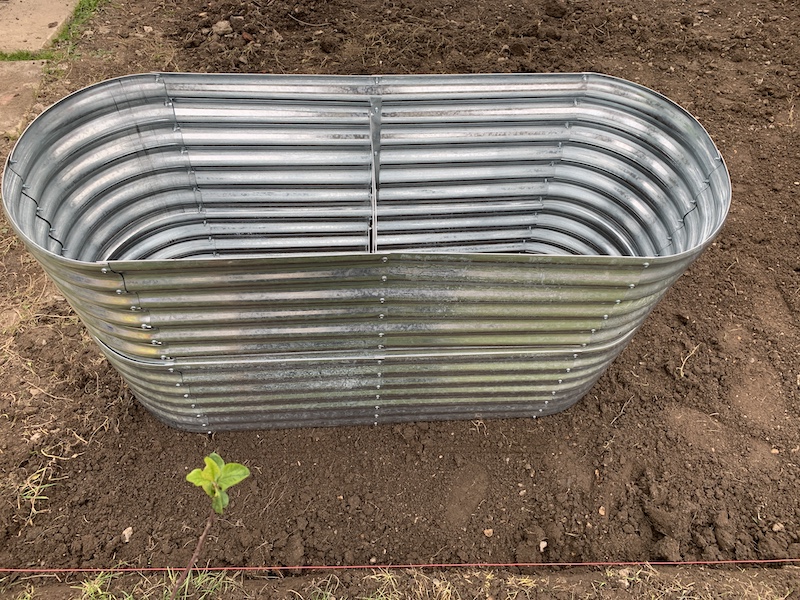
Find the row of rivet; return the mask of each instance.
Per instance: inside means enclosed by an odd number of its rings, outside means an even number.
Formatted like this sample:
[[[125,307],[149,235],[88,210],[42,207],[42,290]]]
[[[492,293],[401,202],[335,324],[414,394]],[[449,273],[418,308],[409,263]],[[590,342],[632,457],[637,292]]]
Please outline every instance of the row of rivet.
[[[377,359],[378,370],[376,374],[377,379],[375,400],[376,400],[373,425],[378,425],[380,405],[379,401],[381,397],[380,391],[382,386],[382,359]],[[386,301],[385,294],[385,286],[388,280],[387,275],[381,275],[380,280],[384,287],[379,296],[379,303],[384,305]],[[378,331],[379,342],[376,348],[382,352],[385,348],[384,340],[385,336],[385,331]],[[385,308],[381,306],[378,316],[379,321],[385,319]],[[388,257],[384,255],[381,259],[382,263],[388,263]]]
[[[650,266],[649,262],[642,263],[642,267],[646,269]],[[621,304],[622,299],[616,299],[614,302],[615,306]],[[628,289],[635,289],[636,284],[632,283],[628,285]],[[604,314],[602,319],[606,322],[609,318],[609,314]],[[558,390],[551,390],[551,396],[556,396]],[[558,379],[557,383],[559,386],[563,384],[563,379]],[[575,353],[573,355],[573,359],[577,360],[579,354]],[[567,367],[565,370],[566,374],[571,372],[571,368]],[[591,332],[592,334],[596,333],[597,329],[592,327]],[[542,413],[545,408],[539,408],[537,413]],[[546,408],[549,404],[549,401],[545,400],[544,405]],[[586,348],[587,343],[583,342],[581,346]],[[537,417],[537,415],[533,415],[533,419]]]

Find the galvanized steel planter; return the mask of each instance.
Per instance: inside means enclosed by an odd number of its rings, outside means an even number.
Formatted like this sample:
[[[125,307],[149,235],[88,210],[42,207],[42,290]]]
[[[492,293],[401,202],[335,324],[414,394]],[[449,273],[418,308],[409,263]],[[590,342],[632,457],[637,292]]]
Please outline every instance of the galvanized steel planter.
[[[3,203],[13,227],[61,290],[142,403],[167,424],[194,431],[243,428],[370,423],[409,420],[542,415],[557,412],[579,400],[622,349],[654,305],[721,228],[730,203],[730,183],[722,158],[702,127],[685,111],[650,90],[618,79],[592,74],[355,77],[152,74],[113,79],[73,94],[43,113],[24,133],[8,161],[3,180]]]

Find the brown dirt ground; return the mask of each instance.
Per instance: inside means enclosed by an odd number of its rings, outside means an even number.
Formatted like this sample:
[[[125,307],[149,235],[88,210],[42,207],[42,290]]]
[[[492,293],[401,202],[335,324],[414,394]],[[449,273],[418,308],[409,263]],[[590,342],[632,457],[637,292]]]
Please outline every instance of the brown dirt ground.
[[[506,0],[246,0],[116,0],[104,5],[77,41],[71,59],[52,64],[36,110],[75,89],[109,77],[150,70],[343,73],[599,71],[653,87],[687,108],[705,125],[727,159],[733,182],[733,206],[723,233],[666,296],[626,350],[578,406],[546,419],[401,424],[393,426],[242,432],[206,436],[169,430],[144,411],[95,347],[63,298],[0,222],[0,342],[0,468],[5,487],[0,506],[0,565],[19,567],[181,566],[187,561],[205,517],[207,500],[183,478],[211,450],[249,465],[254,475],[232,492],[231,508],[213,532],[204,554],[212,565],[327,565],[488,562],[631,561],[800,558],[800,152],[796,108],[800,67],[800,5],[791,0]],[[800,589],[799,571],[790,567],[768,572],[788,589]],[[233,32],[220,38],[210,28],[225,19]],[[126,544],[121,533],[130,526],[134,532]]]

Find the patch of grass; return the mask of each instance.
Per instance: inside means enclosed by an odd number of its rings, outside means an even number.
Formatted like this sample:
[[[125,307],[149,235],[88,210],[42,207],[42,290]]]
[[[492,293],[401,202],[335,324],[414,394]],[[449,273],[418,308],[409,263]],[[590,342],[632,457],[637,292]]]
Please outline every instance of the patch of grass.
[[[341,584],[340,580],[334,575],[330,575],[322,579],[313,581],[309,587],[305,591],[305,595],[300,597],[310,600],[336,600],[336,593]]]
[[[100,7],[109,0],[79,0],[74,10],[71,18],[54,39],[54,44],[58,45],[66,43],[71,46],[74,39],[79,35],[82,28]]]
[[[37,50],[39,51],[20,50],[9,52],[0,51],[0,62],[28,61],[45,60],[52,60],[55,56],[55,52],[51,49]]]
[[[118,575],[110,572],[101,572],[93,578],[85,580],[78,586],[73,586],[73,589],[79,590],[81,594],[78,600],[115,600],[114,596],[108,589],[111,583]]]
[[[28,476],[16,489],[17,509],[27,511],[26,524],[31,525],[36,515],[48,511],[40,508],[42,502],[49,499],[43,492],[47,489],[53,487],[58,480],[53,478],[53,468],[49,465],[45,465]]]
[[[71,17],[54,38],[52,43],[52,47],[34,51],[26,50],[18,50],[10,52],[0,51],[0,62],[30,61],[41,60],[47,61],[64,58],[63,53],[53,48],[63,47],[67,54],[71,54],[74,47],[74,41],[81,33],[84,26],[99,8],[109,0],[79,0]]]
[[[34,585],[28,584],[25,590],[21,591],[17,596],[15,596],[14,600],[33,600],[35,596],[35,590]]]
[[[151,576],[140,574],[136,576],[126,575],[116,572],[111,571],[100,573],[72,587],[81,593],[75,600],[167,600],[179,575],[178,571],[171,571],[164,575]],[[237,573],[199,571],[192,574],[185,582],[177,596],[178,600],[213,600],[219,597],[235,597],[244,600],[250,597],[242,585],[241,574]],[[139,577],[138,581],[134,584],[131,577]],[[29,594],[34,594],[34,588],[30,587]]]

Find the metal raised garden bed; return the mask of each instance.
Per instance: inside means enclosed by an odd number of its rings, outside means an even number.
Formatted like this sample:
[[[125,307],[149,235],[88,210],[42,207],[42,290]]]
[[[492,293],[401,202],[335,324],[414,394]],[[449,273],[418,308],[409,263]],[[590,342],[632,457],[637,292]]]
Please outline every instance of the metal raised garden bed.
[[[2,186],[4,207],[15,230],[70,302],[111,363],[121,372],[140,402],[167,424],[193,431],[485,417],[538,416],[561,411],[581,398],[630,339],[657,301],[719,231],[730,204],[730,181],[722,158],[702,127],[676,104],[638,85],[602,75],[316,76],[149,74],[109,80],[71,95],[40,115],[20,138],[6,166]]]

